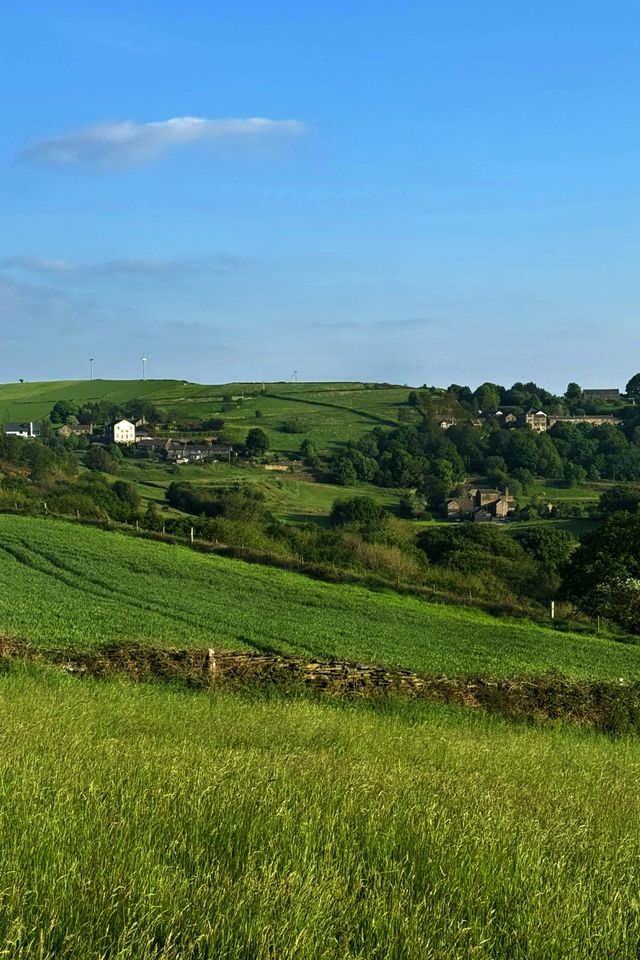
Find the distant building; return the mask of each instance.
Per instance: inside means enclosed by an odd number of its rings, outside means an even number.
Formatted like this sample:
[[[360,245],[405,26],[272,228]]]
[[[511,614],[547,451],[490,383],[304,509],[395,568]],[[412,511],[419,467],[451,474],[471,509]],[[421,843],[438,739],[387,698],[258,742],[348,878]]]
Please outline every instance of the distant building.
[[[586,423],[592,426],[598,426],[606,424],[615,425],[622,424],[623,420],[608,414],[597,414],[581,416],[564,416],[548,415],[542,411],[537,411],[529,410],[524,416],[523,420],[526,426],[530,427],[535,432],[545,432],[552,427],[555,423],[578,424]]]
[[[26,439],[32,439],[40,435],[40,422],[6,422],[4,425],[4,431],[5,435],[16,436]]]
[[[583,389],[583,396],[585,400],[619,401],[620,397],[620,390],[613,388],[605,388],[601,389]]]
[[[72,435],[85,436],[91,435],[93,431],[93,424],[66,424],[58,429],[57,434],[58,436],[66,439]]]
[[[515,508],[515,499],[509,495],[508,487],[503,494],[495,488],[470,485],[462,496],[448,499],[445,503],[445,510],[448,519],[482,521],[494,519],[505,519]]]
[[[531,409],[524,414],[524,423],[535,432],[545,432],[548,428],[548,417],[544,411],[536,411]]]
[[[230,444],[220,444],[202,443],[173,440],[168,440],[164,445],[167,459],[174,462],[181,463],[216,462],[222,460],[230,461],[235,454]]]
[[[114,443],[127,445],[135,443],[136,437],[136,427],[134,423],[126,419],[122,419],[114,423],[111,427],[111,438]]]

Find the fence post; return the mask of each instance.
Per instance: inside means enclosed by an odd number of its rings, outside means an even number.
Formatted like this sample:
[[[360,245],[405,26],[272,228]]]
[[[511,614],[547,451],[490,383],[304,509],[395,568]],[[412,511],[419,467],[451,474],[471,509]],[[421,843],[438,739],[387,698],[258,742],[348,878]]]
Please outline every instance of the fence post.
[[[162,527],[162,533],[164,536],[165,532],[165,524],[163,520]]]
[[[137,518],[135,522],[135,527],[137,533],[139,530],[139,522]]]
[[[192,545],[194,541],[194,529],[192,525],[190,528],[190,541]]]
[[[550,604],[550,607],[551,619],[555,619],[555,602],[553,599]]]

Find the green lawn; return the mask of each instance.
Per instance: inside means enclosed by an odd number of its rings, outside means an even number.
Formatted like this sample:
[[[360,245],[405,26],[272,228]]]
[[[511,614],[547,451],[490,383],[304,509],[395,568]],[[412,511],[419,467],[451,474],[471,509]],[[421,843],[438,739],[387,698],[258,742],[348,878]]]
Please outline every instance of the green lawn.
[[[159,645],[210,647],[222,649],[267,648],[305,656],[322,656],[406,666],[421,671],[462,675],[540,675],[552,669],[573,677],[640,679],[640,647],[618,643],[609,639],[560,633],[523,621],[494,618],[469,608],[440,605],[392,593],[379,593],[357,586],[327,584],[285,571],[199,553],[179,547],[59,521],[0,514],[0,629],[44,647],[68,646],[87,647],[126,640]]]

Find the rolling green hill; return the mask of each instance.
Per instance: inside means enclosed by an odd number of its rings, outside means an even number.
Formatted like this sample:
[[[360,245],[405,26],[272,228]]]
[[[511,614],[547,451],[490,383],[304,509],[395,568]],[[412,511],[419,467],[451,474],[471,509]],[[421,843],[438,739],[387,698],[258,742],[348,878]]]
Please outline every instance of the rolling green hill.
[[[176,411],[180,416],[200,418],[223,417],[228,433],[236,440],[244,439],[249,428],[258,425],[269,434],[273,450],[296,454],[305,435],[325,448],[356,438],[377,426],[397,426],[399,408],[405,408],[405,415],[418,422],[420,415],[407,404],[410,387],[360,383],[235,383],[219,385],[205,385],[176,380],[131,380],[127,381],[81,380],[0,385],[0,423],[9,420],[35,420],[47,416],[56,402],[63,399],[78,403],[102,400],[120,403],[143,397],[167,412]],[[444,396],[430,401],[432,414],[451,414],[452,399]],[[295,418],[302,422],[303,432],[298,436],[282,431],[283,422]]]
[[[472,609],[443,606],[391,593],[377,593],[360,587],[317,582],[295,573],[197,553],[191,550],[58,521],[7,515],[0,515],[0,631],[21,637],[44,647],[76,646],[83,648],[107,642],[127,641],[178,646],[209,646],[221,649],[272,649],[288,653],[400,665],[420,671],[464,675],[540,675],[552,669],[574,677],[640,679],[640,648],[594,637],[563,634],[522,621],[492,618]]]

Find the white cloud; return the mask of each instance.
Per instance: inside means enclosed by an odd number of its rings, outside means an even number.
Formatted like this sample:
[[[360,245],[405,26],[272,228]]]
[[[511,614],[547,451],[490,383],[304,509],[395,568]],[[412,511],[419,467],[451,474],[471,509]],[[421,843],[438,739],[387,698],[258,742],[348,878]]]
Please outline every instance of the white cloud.
[[[204,141],[221,144],[252,145],[279,137],[297,137],[304,133],[306,125],[296,120],[273,120],[262,118],[242,118],[210,119],[194,117],[176,117],[168,120],[143,123],[128,121],[106,122],[77,129],[61,135],[36,141],[20,153],[19,158],[24,161],[60,166],[90,165],[108,169],[142,165],[152,161],[174,147]]]

